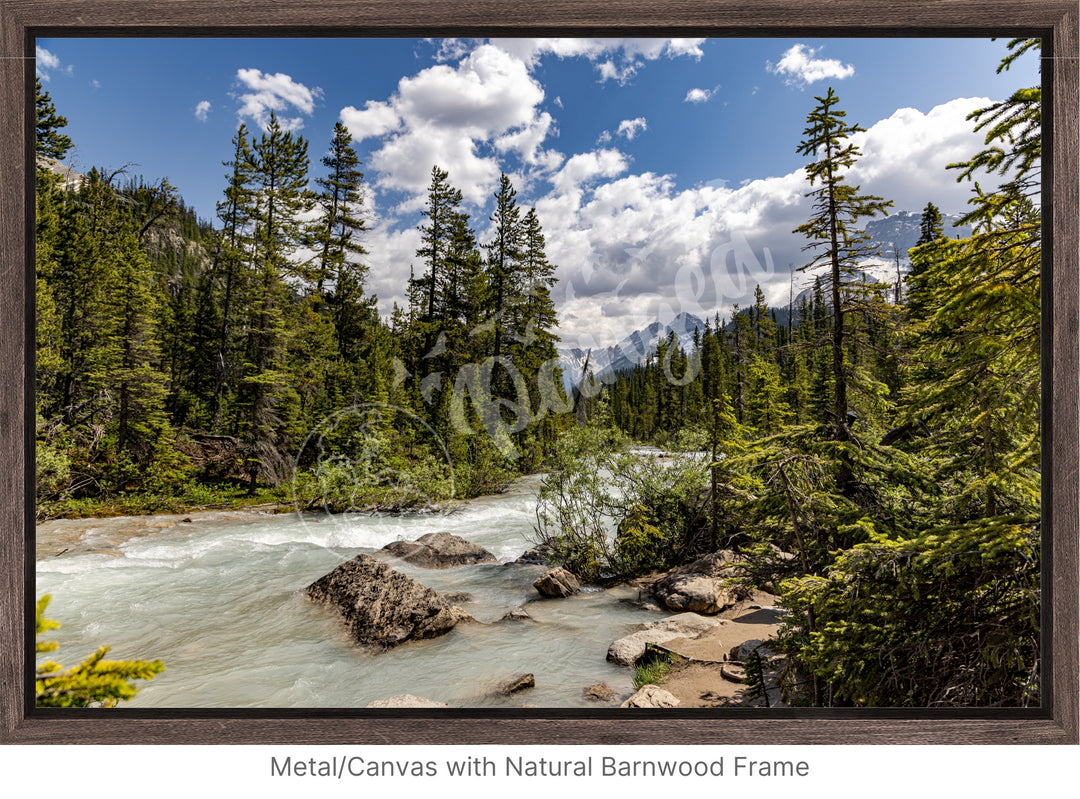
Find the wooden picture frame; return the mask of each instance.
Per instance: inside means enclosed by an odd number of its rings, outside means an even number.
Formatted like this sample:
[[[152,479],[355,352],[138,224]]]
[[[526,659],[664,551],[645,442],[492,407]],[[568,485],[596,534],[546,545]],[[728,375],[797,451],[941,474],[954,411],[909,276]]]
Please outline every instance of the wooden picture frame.
[[[486,744],[509,743],[586,744],[636,743],[643,744],[871,744],[1078,744],[1078,562],[1080,434],[1078,430],[1080,283],[1077,162],[1080,151],[1077,6],[1075,0],[896,0],[888,3],[811,0],[549,0],[538,2],[399,0],[243,0],[0,0],[0,276],[0,582],[0,743],[277,744]],[[550,710],[326,711],[45,710],[35,708],[32,682],[34,580],[33,403],[34,280],[33,97],[35,37],[102,36],[471,36],[475,35],[650,36],[1043,36],[1043,387],[1043,703],[1033,709],[879,710],[713,710],[598,711]]]

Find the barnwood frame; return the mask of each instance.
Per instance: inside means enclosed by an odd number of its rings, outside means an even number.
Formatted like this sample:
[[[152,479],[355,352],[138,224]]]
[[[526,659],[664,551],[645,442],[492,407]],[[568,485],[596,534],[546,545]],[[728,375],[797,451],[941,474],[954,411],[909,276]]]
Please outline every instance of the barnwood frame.
[[[0,403],[0,743],[315,744],[544,743],[881,744],[1078,744],[1078,515],[1080,440],[1078,433],[1078,240],[1078,9],[1076,0],[635,0],[460,0],[454,4],[429,0],[0,0]],[[620,711],[610,710],[240,711],[56,710],[33,707],[34,516],[33,466],[34,216],[33,122],[34,44],[36,37],[496,36],[750,36],[754,37],[1043,36],[1043,391],[1043,691],[1041,707],[1025,710],[690,710]]]

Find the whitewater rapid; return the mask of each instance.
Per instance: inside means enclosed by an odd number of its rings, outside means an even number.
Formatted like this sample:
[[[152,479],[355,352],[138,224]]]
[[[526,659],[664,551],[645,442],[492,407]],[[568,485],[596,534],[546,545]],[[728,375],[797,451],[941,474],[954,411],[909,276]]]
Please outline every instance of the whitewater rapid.
[[[508,493],[460,503],[452,512],[396,515],[269,514],[249,511],[112,519],[64,520],[38,525],[36,593],[53,595],[47,615],[63,624],[47,636],[61,645],[51,656],[68,667],[104,643],[113,646],[109,658],[163,659],[167,670],[144,685],[129,707],[216,708],[364,707],[372,701],[407,692],[458,707],[597,707],[582,696],[584,687],[603,681],[620,694],[632,693],[632,671],[606,662],[607,646],[638,623],[655,620],[662,614],[639,604],[635,589],[590,590],[564,600],[541,600],[531,584],[543,567],[510,565],[534,540],[537,477],[518,481]],[[501,563],[448,570],[426,570],[389,558],[393,566],[440,592],[467,591],[474,597],[462,607],[485,625],[461,625],[437,640],[411,642],[375,656],[354,648],[335,615],[304,597],[306,586],[358,552],[373,554],[388,542],[446,530],[489,549]],[[512,698],[493,694],[498,682],[521,671],[535,674],[536,687]],[[506,612],[524,605],[533,621],[499,621]]]

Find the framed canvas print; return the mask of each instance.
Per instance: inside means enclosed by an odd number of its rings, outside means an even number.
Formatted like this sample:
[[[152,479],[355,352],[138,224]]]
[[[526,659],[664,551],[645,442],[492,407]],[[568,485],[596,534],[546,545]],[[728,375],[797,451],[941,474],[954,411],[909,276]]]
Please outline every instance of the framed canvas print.
[[[1077,12],[1068,2],[901,3],[875,10],[810,3],[510,4],[253,4],[240,22],[227,4],[1,2],[3,29],[3,315],[3,731],[4,741],[493,743],[555,734],[561,742],[954,743],[1077,743]]]

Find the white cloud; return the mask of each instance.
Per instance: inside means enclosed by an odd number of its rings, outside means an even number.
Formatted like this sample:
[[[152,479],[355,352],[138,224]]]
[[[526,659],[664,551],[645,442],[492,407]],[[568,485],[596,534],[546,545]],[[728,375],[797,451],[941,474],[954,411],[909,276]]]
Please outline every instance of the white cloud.
[[[714,183],[680,190],[670,176],[626,173],[627,160],[612,150],[605,170],[595,154],[573,156],[552,182],[552,191],[536,204],[546,234],[549,259],[560,266],[556,298],[560,311],[560,333],[568,346],[609,345],[636,328],[682,311],[711,316],[714,311],[729,317],[733,304],[748,305],[758,284],[774,306],[787,303],[791,270],[809,262],[802,238],[791,231],[810,217],[808,186],[802,168],[783,175],[750,180],[733,189]],[[963,210],[971,185],[955,183],[955,170],[946,170],[946,163],[965,159],[982,147],[966,114],[989,103],[983,97],[954,100],[925,112],[904,108],[854,137],[863,154],[847,178],[865,193],[880,195],[896,204],[894,210],[920,211],[929,200],[951,214]],[[795,292],[813,281],[807,273],[794,272]]]
[[[211,103],[207,100],[201,100],[196,106],[194,112],[195,118],[202,122],[205,122],[211,109]]]
[[[624,136],[628,141],[632,141],[637,135],[647,129],[647,122],[644,116],[627,120],[622,120],[617,129],[617,135]]]
[[[40,46],[35,46],[35,62],[36,76],[47,83],[55,70],[70,77],[73,73],[73,66],[69,65],[63,66],[60,58],[48,50]]]
[[[814,58],[821,48],[812,48],[800,43],[786,50],[777,64],[767,62],[766,67],[767,71],[784,77],[787,84],[802,86],[829,78],[843,79],[853,76],[855,71],[853,66],[843,64],[840,60]]]
[[[492,43],[527,64],[531,70],[544,55],[552,54],[561,59],[579,57],[586,58],[594,64],[599,76],[599,82],[613,80],[621,84],[628,82],[647,61],[654,61],[662,57],[671,58],[687,57],[699,59],[704,55],[700,45],[706,40],[699,38],[690,39],[548,38],[526,39],[491,39]]]
[[[756,284],[776,306],[787,302],[791,269],[809,261],[802,238],[791,232],[811,215],[804,170],[746,181],[731,189],[718,179],[689,188],[679,187],[676,176],[631,173],[631,159],[610,144],[620,135],[630,138],[645,129],[646,119],[628,120],[604,134],[593,151],[561,154],[551,144],[557,133],[557,103],[544,104],[544,91],[531,72],[529,60],[545,53],[590,55],[593,65],[609,60],[611,45],[578,40],[511,40],[509,47],[481,44],[454,63],[442,63],[401,79],[394,94],[386,100],[343,109],[342,118],[356,138],[375,140],[367,162],[371,203],[385,201],[390,212],[374,222],[367,240],[373,290],[385,315],[393,301],[403,302],[405,280],[419,244],[412,215],[423,207],[433,163],[450,171],[450,181],[477,210],[487,208],[501,171],[511,173],[521,203],[535,206],[546,235],[549,259],[560,268],[555,300],[560,310],[560,333],[568,343],[610,344],[653,319],[683,311],[730,316],[732,305],[751,303]],[[944,164],[970,156],[982,144],[965,116],[988,102],[980,98],[953,101],[926,112],[903,108],[855,139],[864,154],[849,177],[866,192],[895,201],[897,210],[919,211],[930,200],[949,213],[962,210],[970,187],[958,184]],[[482,242],[487,212],[470,210]],[[796,292],[810,279],[804,273],[795,273]]]
[[[254,68],[242,68],[237,71],[236,81],[247,90],[238,96],[241,106],[237,113],[240,118],[251,118],[260,128],[266,128],[272,111],[278,115],[278,122],[284,130],[300,130],[304,125],[302,116],[286,117],[280,116],[280,112],[295,110],[304,115],[312,115],[316,100],[322,97],[322,91],[317,87],[311,89],[284,73],[264,73]]]
[[[851,170],[850,181],[861,184],[864,191],[893,200],[900,209],[920,211],[929,200],[942,208],[955,212],[964,208],[973,186],[970,182],[957,183],[957,170],[946,169],[948,164],[966,160],[984,147],[983,138],[972,130],[972,122],[967,119],[968,114],[991,103],[988,98],[959,98],[937,106],[925,113],[913,108],[903,108],[851,138],[863,155]],[[988,178],[977,176],[986,188]]]
[[[358,142],[370,137],[380,137],[399,128],[401,124],[401,120],[398,114],[388,103],[368,100],[363,110],[359,110],[352,106],[344,107],[340,113],[340,118],[342,122],[348,129],[353,139]]]
[[[88,83],[92,89],[97,90],[101,88],[101,83],[97,79],[93,79]]]
[[[695,88],[688,91],[684,99],[684,102],[696,103],[703,103],[708,101],[713,96],[714,90]]]
[[[545,95],[541,86],[529,73],[524,63],[497,47],[481,44],[455,66],[441,63],[401,79],[394,95],[383,103],[368,102],[363,112],[351,107],[342,110],[342,120],[348,125],[354,138],[383,137],[383,143],[370,155],[369,164],[379,173],[376,178],[380,188],[406,191],[413,195],[402,209],[421,207],[433,164],[450,171],[450,180],[468,202],[481,206],[495,189],[501,169],[495,153],[515,152],[527,164],[550,170],[553,158],[541,145],[555,131],[552,116],[537,110]]]

